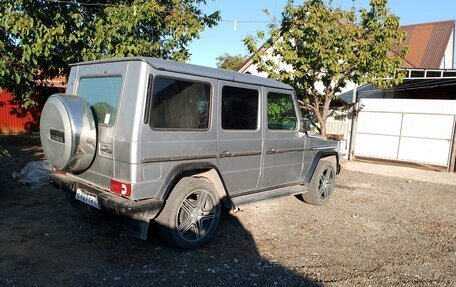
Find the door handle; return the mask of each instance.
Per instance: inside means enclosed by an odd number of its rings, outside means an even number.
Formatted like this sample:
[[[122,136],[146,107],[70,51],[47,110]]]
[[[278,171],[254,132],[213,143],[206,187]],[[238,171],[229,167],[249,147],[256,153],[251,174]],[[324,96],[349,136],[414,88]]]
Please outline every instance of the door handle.
[[[221,158],[231,157],[232,155],[233,154],[227,151],[223,151],[219,156]]]
[[[277,150],[273,148],[271,148],[267,150],[267,154],[273,154],[277,153]]]

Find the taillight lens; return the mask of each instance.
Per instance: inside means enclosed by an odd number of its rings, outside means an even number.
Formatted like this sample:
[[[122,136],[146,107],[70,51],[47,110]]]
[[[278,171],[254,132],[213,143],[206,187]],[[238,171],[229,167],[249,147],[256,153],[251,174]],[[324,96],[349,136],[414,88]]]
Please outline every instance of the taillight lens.
[[[59,169],[52,168],[51,170],[53,173],[66,174],[66,172],[58,170]]]
[[[110,189],[111,191],[112,192],[122,196],[130,197],[131,195],[131,184],[127,183],[125,183],[111,179]]]

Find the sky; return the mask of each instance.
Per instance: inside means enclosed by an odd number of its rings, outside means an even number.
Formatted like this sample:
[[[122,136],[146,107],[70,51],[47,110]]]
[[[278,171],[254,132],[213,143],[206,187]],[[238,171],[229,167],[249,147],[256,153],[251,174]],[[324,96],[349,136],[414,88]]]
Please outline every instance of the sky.
[[[189,49],[192,55],[189,62],[195,64],[212,67],[216,67],[216,57],[225,53],[247,55],[248,53],[242,41],[246,36],[256,34],[256,31],[261,30],[267,32],[267,26],[274,16],[279,18],[287,0],[207,0],[207,4],[203,7],[203,11],[209,13],[219,10],[221,14],[222,21],[215,27],[207,29],[201,33],[200,38],[195,40],[190,44]],[[401,21],[401,25],[404,25],[456,19],[456,0],[389,0],[389,6],[392,12],[400,17]],[[353,6],[353,0],[333,0],[333,6],[349,9]],[[370,0],[354,0],[354,5],[358,8],[362,7],[367,8]],[[264,8],[269,10],[270,16],[265,15],[262,11]],[[237,20],[236,31],[234,28],[234,19]],[[304,1],[295,1],[296,5]]]

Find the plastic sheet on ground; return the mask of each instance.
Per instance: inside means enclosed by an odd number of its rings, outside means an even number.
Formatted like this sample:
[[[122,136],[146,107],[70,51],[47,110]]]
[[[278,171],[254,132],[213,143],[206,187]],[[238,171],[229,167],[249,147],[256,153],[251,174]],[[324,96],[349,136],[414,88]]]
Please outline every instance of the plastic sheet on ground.
[[[49,177],[52,168],[50,164],[46,161],[34,161],[27,163],[25,167],[19,172],[12,172],[12,178],[16,181],[25,185],[30,186],[34,189],[36,189],[48,184],[49,182]]]

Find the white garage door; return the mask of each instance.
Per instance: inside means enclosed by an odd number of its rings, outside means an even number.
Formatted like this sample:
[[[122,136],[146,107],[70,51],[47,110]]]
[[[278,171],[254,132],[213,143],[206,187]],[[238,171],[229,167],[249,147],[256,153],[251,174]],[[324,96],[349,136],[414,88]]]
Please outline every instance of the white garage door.
[[[431,164],[443,166],[447,166],[449,161],[456,115],[456,101],[438,100],[416,100],[394,99],[361,99],[355,146],[355,155],[369,157]]]

